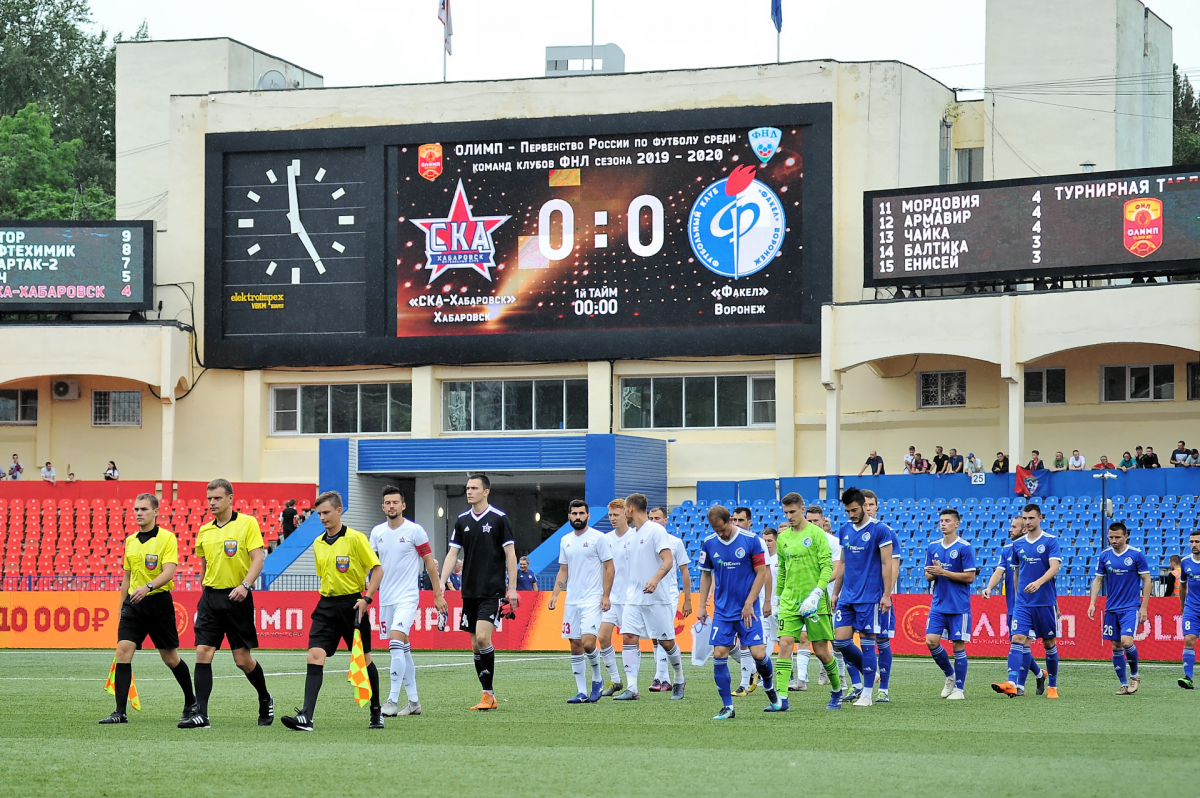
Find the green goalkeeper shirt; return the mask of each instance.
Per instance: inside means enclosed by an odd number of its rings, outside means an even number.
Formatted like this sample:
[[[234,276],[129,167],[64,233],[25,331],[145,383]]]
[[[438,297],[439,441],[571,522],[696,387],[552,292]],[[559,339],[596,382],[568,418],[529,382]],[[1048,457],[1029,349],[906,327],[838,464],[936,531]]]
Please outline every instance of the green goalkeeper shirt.
[[[779,600],[779,610],[781,614],[798,614],[800,604],[816,589],[822,590],[818,613],[825,614],[831,613],[826,588],[833,575],[831,551],[824,530],[810,523],[805,526],[800,532],[791,527],[784,527],[779,532],[776,545],[778,573],[775,592]]]

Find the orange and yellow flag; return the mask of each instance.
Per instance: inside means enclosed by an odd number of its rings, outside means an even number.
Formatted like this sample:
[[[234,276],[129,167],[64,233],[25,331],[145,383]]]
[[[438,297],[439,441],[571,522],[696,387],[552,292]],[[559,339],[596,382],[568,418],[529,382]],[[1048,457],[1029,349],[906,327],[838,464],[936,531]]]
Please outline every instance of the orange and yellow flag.
[[[115,696],[116,691],[115,686],[115,668],[118,661],[115,655],[107,678],[103,689],[109,694]],[[130,688],[128,698],[130,705],[137,711],[141,711],[141,704],[132,675],[131,676]]]
[[[354,635],[348,676],[348,680],[354,688],[354,697],[360,706],[365,706],[370,703],[371,695],[371,689],[366,670],[366,663],[360,631],[356,629]]]

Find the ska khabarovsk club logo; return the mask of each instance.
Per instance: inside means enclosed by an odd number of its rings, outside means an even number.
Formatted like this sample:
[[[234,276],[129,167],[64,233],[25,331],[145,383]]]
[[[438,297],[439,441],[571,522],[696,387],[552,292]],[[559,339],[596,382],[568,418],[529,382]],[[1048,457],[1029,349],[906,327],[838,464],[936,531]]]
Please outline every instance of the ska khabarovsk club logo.
[[[509,220],[512,216],[473,216],[461,179],[459,180],[448,216],[410,221],[426,233],[426,268],[432,272],[427,282],[431,283],[448,270],[464,268],[475,270],[490,281],[492,277],[490,271],[495,265],[495,248],[491,235],[493,231]]]
[[[755,179],[756,166],[742,165],[735,168],[728,176],[709,185],[696,200],[689,214],[688,227],[689,243],[698,261],[711,271],[734,280],[754,274],[767,266],[780,250],[785,233],[785,216],[782,202],[768,186]],[[760,128],[750,133],[751,146],[764,165],[775,152],[781,134],[774,128]],[[762,131],[775,131],[771,135]]]

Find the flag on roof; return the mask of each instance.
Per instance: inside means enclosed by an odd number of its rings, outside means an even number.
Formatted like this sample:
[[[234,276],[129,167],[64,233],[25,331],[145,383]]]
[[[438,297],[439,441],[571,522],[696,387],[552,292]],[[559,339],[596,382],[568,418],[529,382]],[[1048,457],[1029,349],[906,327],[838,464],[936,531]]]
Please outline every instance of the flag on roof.
[[[778,32],[781,32],[783,22],[782,17],[782,0],[772,0],[771,5],[771,19]]]
[[[451,41],[451,37],[453,33],[450,5],[450,0],[439,0],[439,5],[438,18],[444,26],[444,43],[446,54],[452,54]],[[779,2],[779,0],[774,0],[774,2]]]

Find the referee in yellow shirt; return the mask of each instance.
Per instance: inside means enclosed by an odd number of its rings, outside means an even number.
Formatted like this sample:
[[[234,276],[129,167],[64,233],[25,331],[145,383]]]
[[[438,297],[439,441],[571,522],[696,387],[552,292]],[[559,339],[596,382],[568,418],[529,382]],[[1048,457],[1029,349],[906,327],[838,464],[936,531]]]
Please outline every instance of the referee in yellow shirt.
[[[326,530],[313,544],[316,570],[320,580],[320,599],[311,617],[304,704],[303,709],[297,708],[295,716],[283,716],[281,721],[285,727],[298,731],[312,731],[314,710],[323,680],[323,670],[326,659],[336,653],[340,641],[345,641],[348,651],[352,648],[355,628],[360,631],[371,691],[369,729],[384,729],[381,710],[379,672],[370,655],[371,628],[368,608],[377,592],[383,576],[381,564],[366,535],[342,524],[342,498],[335,490],[318,495],[314,509]]]
[[[237,513],[232,509],[233,487],[226,479],[214,479],[207,485],[207,503],[214,520],[202,527],[197,534],[195,553],[200,559],[203,571],[203,589],[194,626],[196,647],[195,686],[197,709],[191,716],[180,721],[178,728],[210,728],[208,706],[213,683],[211,662],[222,642],[227,639],[234,661],[257,691],[259,702],[258,726],[270,726],[274,718],[274,707],[261,666],[251,655],[251,650],[258,647],[253,600],[251,589],[264,564],[265,552],[261,531],[254,517]]]
[[[140,649],[148,635],[164,662],[172,672],[184,693],[185,703],[183,718],[189,717],[196,711],[190,671],[178,654],[179,640],[171,591],[178,562],[178,544],[175,534],[157,525],[159,501],[153,493],[142,493],[135,498],[134,513],[139,531],[126,539],[123,562],[124,575],[120,590],[122,599],[116,652],[115,683],[116,710],[109,716],[101,720],[100,724],[127,724],[126,707],[132,679],[131,664],[135,651]]]

